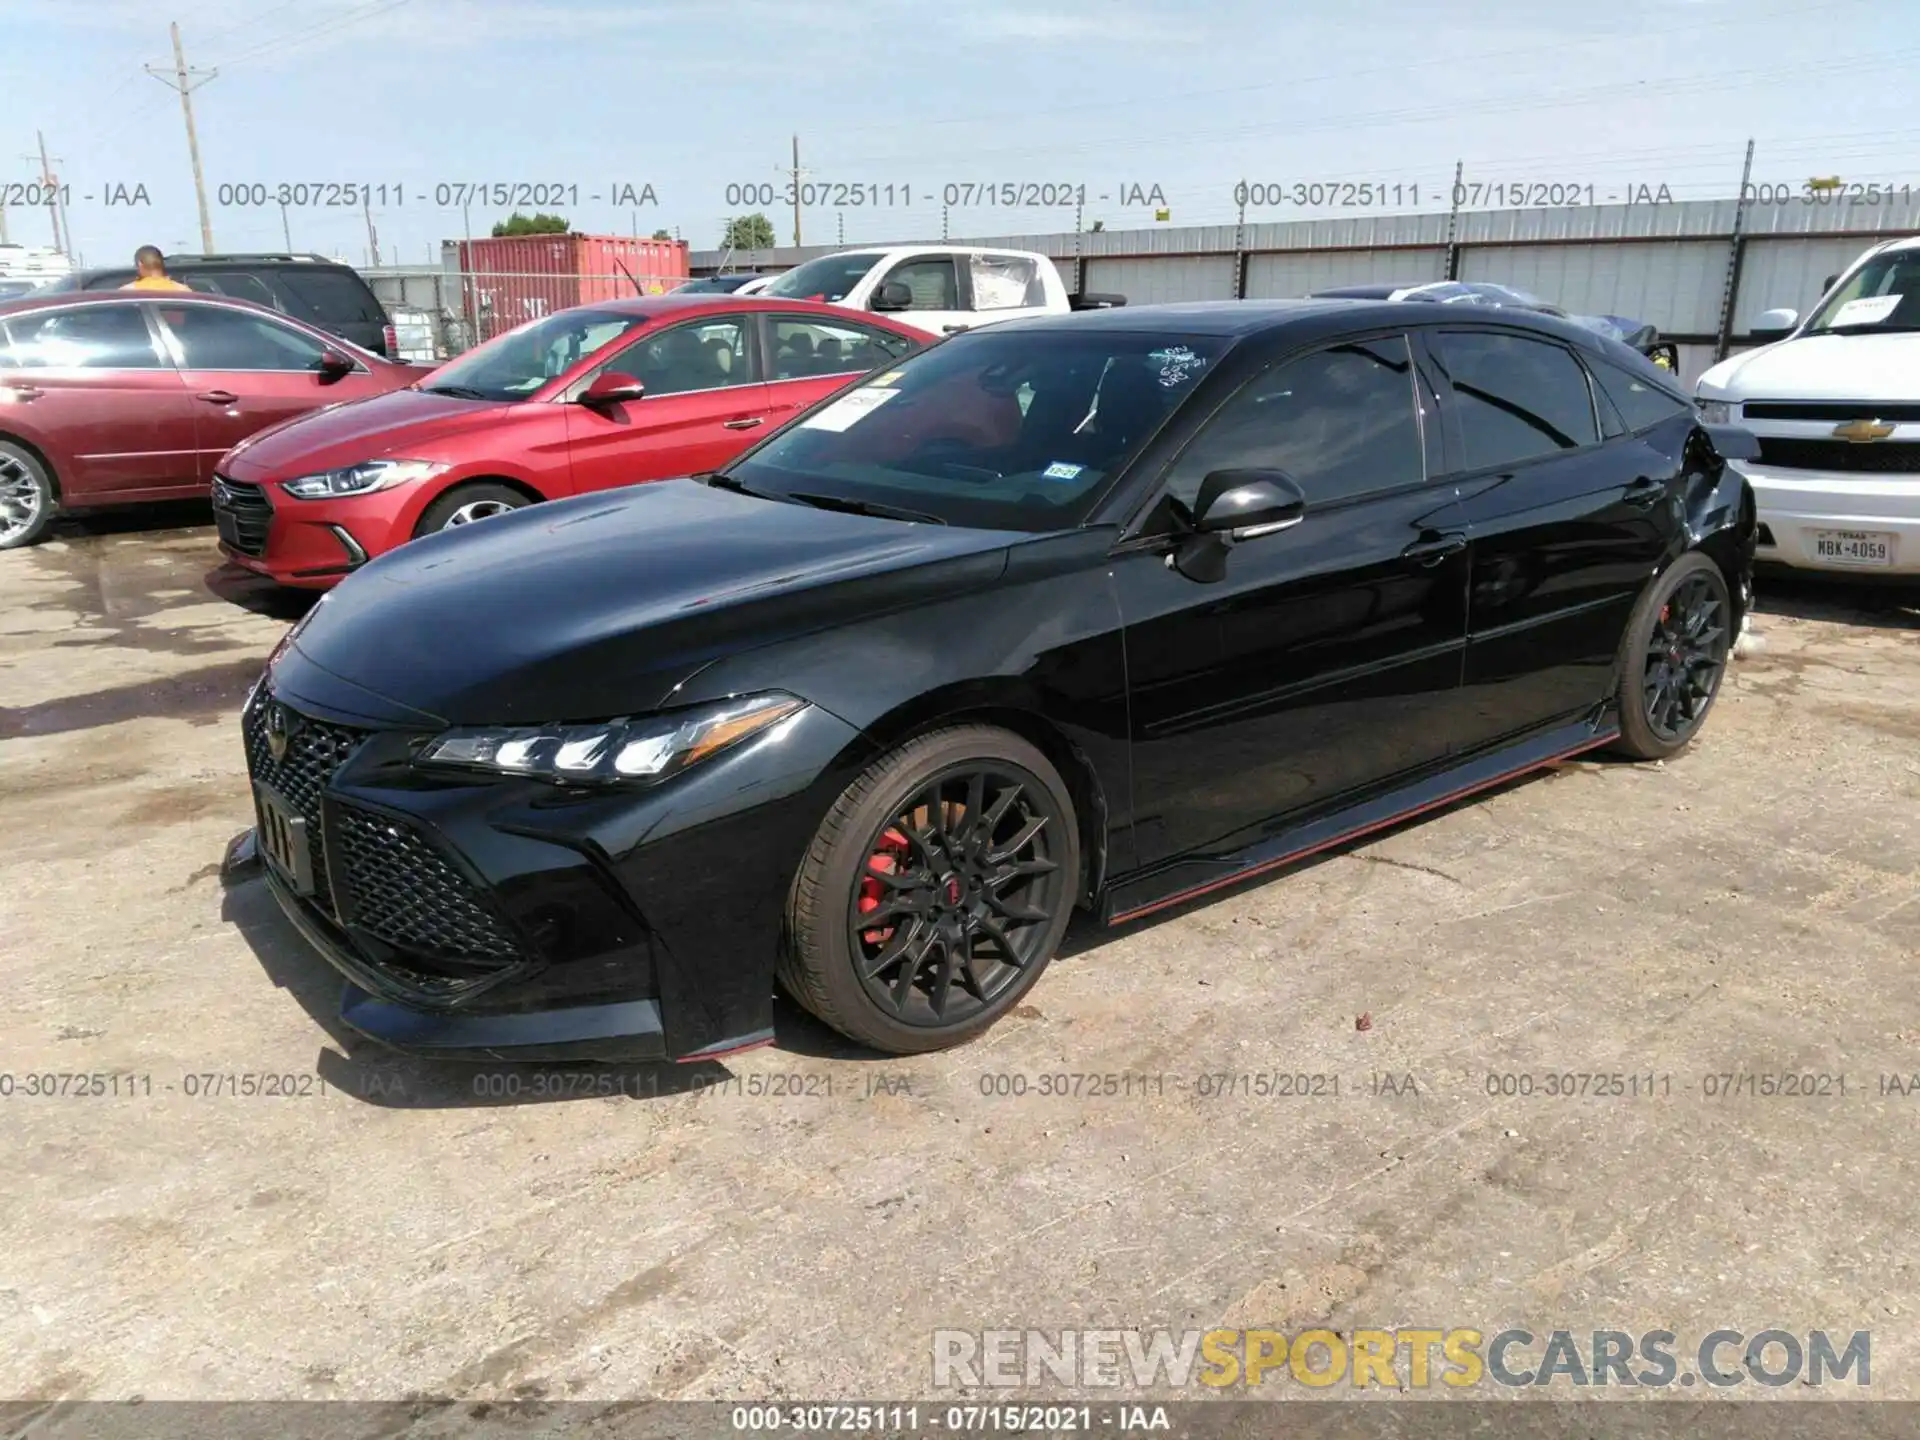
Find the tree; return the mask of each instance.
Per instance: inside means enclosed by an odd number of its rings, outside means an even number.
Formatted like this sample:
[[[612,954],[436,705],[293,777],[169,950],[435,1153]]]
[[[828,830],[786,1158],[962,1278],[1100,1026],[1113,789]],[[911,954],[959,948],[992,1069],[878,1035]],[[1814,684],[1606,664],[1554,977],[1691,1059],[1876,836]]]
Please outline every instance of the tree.
[[[747,250],[763,250],[775,248],[777,241],[772,223],[764,214],[756,212],[750,215],[734,217],[727,221],[721,243],[722,249]]]
[[[568,233],[570,228],[568,221],[559,215],[541,212],[529,217],[516,210],[507,220],[494,224],[491,232],[494,237]]]
[[[651,238],[656,241],[669,241],[674,238],[669,230],[662,228],[655,230],[652,234]]]

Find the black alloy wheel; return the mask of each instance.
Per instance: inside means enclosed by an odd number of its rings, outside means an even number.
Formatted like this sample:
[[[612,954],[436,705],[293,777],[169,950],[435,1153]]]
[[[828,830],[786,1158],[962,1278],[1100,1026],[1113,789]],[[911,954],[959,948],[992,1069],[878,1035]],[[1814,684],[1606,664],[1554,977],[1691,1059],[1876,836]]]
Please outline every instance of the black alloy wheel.
[[[1683,557],[1654,583],[1637,607],[1623,647],[1619,694],[1623,752],[1640,759],[1664,758],[1685,746],[1699,731],[1719,691],[1731,651],[1733,606],[1726,582],[1718,567],[1706,556],[1695,551]]]
[[[995,727],[963,723],[920,736],[878,760],[846,788],[824,819],[794,881],[779,978],[784,989],[815,1015],[855,1041],[895,1054],[919,1053],[958,1044],[990,1028],[1038,980],[1064,935],[1080,886],[1080,838],[1069,790],[1045,755],[1021,737]]]
[[[848,920],[850,944],[862,983],[877,1005],[903,1024],[945,1026],[974,1020],[1026,971],[1044,959],[1042,946],[1064,889],[1053,839],[1063,821],[1033,777],[1011,766],[971,761],[949,768],[919,788],[871,837],[867,865],[852,893]]]

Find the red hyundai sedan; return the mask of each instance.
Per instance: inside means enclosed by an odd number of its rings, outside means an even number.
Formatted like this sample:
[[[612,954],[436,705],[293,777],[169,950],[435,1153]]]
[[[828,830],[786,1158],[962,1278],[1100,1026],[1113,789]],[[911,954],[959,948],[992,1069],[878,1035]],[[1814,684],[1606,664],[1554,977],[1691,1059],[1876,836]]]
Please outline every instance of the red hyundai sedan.
[[[673,294],[576,307],[527,323],[448,363],[418,386],[290,423],[237,445],[219,464],[214,499],[224,550],[235,562],[285,585],[325,589],[371,558],[419,536],[543,500],[717,469],[765,433],[865,373],[928,343],[929,336],[885,318],[815,303],[713,294]]]
[[[205,497],[219,457],[248,434],[298,415],[403,387],[431,372],[431,367],[397,364],[250,302],[190,292],[67,292],[0,303],[0,550],[24,546],[39,537],[58,512],[164,499]]]

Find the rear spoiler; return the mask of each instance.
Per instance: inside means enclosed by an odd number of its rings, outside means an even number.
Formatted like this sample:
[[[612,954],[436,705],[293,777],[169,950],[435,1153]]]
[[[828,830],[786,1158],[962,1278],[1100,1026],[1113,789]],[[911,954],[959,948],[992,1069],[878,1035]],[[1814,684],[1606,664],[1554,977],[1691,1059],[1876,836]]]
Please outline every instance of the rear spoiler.
[[[1124,307],[1128,303],[1124,295],[1083,293],[1068,296],[1070,309],[1076,311]]]

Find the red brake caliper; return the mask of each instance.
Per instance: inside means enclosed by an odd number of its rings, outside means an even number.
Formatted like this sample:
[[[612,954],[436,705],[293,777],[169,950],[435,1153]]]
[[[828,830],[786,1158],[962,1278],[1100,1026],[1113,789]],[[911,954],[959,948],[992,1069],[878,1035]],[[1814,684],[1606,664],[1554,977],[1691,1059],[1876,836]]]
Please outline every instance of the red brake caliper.
[[[868,862],[869,870],[883,874],[894,874],[901,870],[909,853],[909,841],[898,828],[888,827]],[[883,883],[869,874],[860,881],[859,913],[868,914],[880,908],[887,892]],[[890,926],[862,932],[862,940],[873,946],[882,946],[892,937],[895,927]]]

